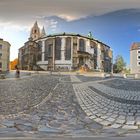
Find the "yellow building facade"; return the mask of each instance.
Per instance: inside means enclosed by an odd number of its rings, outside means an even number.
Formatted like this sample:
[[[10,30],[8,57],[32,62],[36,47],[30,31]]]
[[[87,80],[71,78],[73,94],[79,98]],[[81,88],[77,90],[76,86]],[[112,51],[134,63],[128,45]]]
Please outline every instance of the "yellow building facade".
[[[11,46],[9,42],[5,41],[2,39],[0,39],[0,71],[7,72],[5,71],[9,71],[10,56],[10,46]]]

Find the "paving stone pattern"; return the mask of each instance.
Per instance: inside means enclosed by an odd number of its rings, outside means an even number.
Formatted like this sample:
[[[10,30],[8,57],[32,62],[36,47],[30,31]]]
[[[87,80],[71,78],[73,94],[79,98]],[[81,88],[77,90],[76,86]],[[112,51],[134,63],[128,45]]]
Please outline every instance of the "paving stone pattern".
[[[5,73],[5,77],[8,78],[16,78],[17,76],[16,75],[16,71],[12,71],[14,72],[9,72]],[[20,72],[20,77],[26,77],[31,75],[31,73],[29,72]]]
[[[106,86],[112,87],[112,88],[125,90],[130,91],[140,91],[140,86],[137,85],[140,85],[140,80],[133,80],[129,79],[117,78],[119,79],[115,79],[110,81],[105,82],[101,82],[101,84],[104,84]]]
[[[74,84],[73,86],[80,105],[82,108],[90,118],[97,122],[98,122],[103,125],[106,126],[113,128],[133,129],[138,129],[140,126],[140,94],[139,90],[133,90],[129,91],[121,88],[120,89],[116,89],[112,88],[112,83],[114,82],[115,84],[115,79],[110,80],[106,81],[92,82],[78,84]],[[132,84],[132,89],[133,87],[133,81],[126,81],[125,80],[127,87],[129,83],[130,84],[129,86],[130,88]],[[123,84],[120,82],[123,82],[122,79],[116,79],[117,83]],[[137,85],[137,87],[135,85],[135,88],[139,87],[139,85]],[[106,87],[105,83],[108,83]],[[111,85],[109,85],[110,82]]]
[[[65,75],[53,75],[40,74],[26,78],[14,80],[6,80],[0,81],[0,124],[0,135],[9,135],[13,134],[27,136],[31,132],[30,134],[35,135],[44,135],[42,136],[53,134],[58,135],[73,136],[78,135],[82,136],[109,135],[118,135],[122,133],[128,133],[128,130],[139,132],[140,124],[140,105],[139,90],[126,90],[122,88],[116,88],[112,86],[112,83],[119,83],[124,82],[122,79],[110,78],[106,79],[98,78],[93,78],[85,77],[73,75],[69,76]],[[133,81],[125,81],[124,86],[125,88],[125,84],[130,87],[133,83]],[[137,89],[137,86],[134,87]]]
[[[26,131],[26,132],[31,131],[35,132],[35,134],[49,134],[74,135],[89,135],[94,135],[99,133],[102,129],[102,125],[90,119],[86,114],[81,108],[78,102],[73,89],[72,83],[64,83],[64,80],[68,81],[71,78],[68,76],[48,76],[48,77],[44,75],[45,76],[37,76],[30,78],[33,80],[37,79],[39,87],[36,85],[37,88],[40,88],[45,89],[46,93],[47,92],[47,88],[49,89],[53,84],[53,90],[51,90],[51,95],[50,99],[40,106],[36,108],[28,108],[24,113],[19,116],[18,115],[13,117],[14,118],[6,118],[1,121],[0,126],[0,132],[7,131],[9,132]],[[26,80],[20,80],[26,82],[30,79],[26,78]],[[44,78],[44,82],[40,85],[41,79],[43,80]],[[46,88],[42,85],[47,85]],[[29,82],[25,84],[29,85]],[[47,96],[50,96],[50,92]],[[51,84],[46,83],[47,81]],[[77,80],[73,80],[74,82]],[[76,79],[75,76],[74,79]],[[59,78],[59,83],[58,81]]]
[[[76,76],[79,80],[80,78],[80,81],[84,82],[93,81],[97,81],[105,79],[106,78],[98,77],[86,76],[82,75],[78,75]]]
[[[4,115],[13,114],[26,110],[27,110],[39,103],[44,99],[56,85],[59,81],[59,77],[55,76],[47,76],[49,77],[41,75],[39,76],[34,76],[27,78],[23,79],[11,80],[0,81],[0,113],[1,111],[0,115]]]
[[[77,76],[73,75],[71,77],[71,82],[81,82],[81,81]]]

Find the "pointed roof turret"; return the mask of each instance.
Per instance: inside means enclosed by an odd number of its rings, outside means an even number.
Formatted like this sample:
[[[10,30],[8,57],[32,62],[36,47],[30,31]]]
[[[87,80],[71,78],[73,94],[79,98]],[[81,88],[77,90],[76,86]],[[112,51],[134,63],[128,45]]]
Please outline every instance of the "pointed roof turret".
[[[41,31],[41,37],[47,36],[46,35],[46,34],[44,26],[43,27]]]
[[[34,27],[38,27],[38,25],[37,20],[34,24]]]

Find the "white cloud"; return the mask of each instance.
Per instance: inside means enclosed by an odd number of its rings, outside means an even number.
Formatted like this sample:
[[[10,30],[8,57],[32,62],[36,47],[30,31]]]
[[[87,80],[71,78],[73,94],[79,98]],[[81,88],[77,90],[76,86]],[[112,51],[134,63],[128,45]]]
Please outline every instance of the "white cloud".
[[[58,17],[59,17],[66,20],[67,21],[72,21],[77,19],[81,17],[76,16],[78,17],[69,15],[63,14],[62,15],[58,15]]]
[[[55,31],[57,27],[58,21],[54,20],[55,19],[51,19],[49,20],[45,20],[46,25],[45,23],[46,27],[46,28],[50,28],[53,32]]]
[[[8,32],[9,30],[20,31],[28,31],[26,32],[30,31],[30,27],[28,26],[23,26],[10,22],[5,22],[7,23],[1,22],[0,23],[0,28],[4,29],[3,30]]]
[[[118,10],[122,9],[135,8],[140,8],[140,1],[136,0],[76,0],[78,1],[72,0],[59,0],[59,3],[58,0],[2,0],[4,1],[0,1],[0,13],[1,21],[2,19],[5,23],[10,21],[14,24],[20,24],[28,26],[36,20],[38,19],[41,20],[45,18],[47,16],[58,16],[67,20],[68,21],[74,20],[83,17],[90,15],[99,15]]]

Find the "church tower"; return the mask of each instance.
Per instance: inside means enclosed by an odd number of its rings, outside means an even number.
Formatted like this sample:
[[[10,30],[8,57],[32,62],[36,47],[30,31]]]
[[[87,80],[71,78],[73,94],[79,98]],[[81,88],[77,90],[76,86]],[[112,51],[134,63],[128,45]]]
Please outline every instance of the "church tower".
[[[40,36],[40,28],[38,26],[37,20],[34,24],[34,25],[31,30],[30,37],[31,38],[34,40],[38,39]]]
[[[43,27],[41,31],[41,37],[45,37],[46,35],[45,29],[43,25]]]

